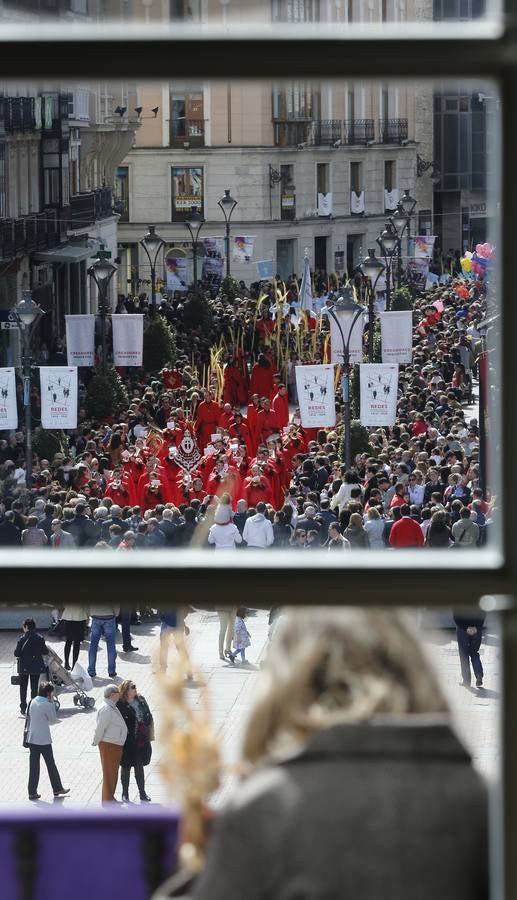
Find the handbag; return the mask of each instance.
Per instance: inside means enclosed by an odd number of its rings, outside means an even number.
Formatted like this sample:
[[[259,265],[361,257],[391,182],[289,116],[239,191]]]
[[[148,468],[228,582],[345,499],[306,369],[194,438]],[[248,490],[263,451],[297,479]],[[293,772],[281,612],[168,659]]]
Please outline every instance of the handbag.
[[[30,707],[31,703],[30,701],[28,706],[24,725],[22,746],[27,749],[30,747],[28,740],[28,736],[30,724]]]

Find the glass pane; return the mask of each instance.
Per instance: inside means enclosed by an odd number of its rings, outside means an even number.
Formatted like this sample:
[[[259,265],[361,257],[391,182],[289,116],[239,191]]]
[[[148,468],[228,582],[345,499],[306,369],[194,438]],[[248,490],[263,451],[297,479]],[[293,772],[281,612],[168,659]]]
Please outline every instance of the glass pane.
[[[488,15],[493,16],[500,12],[500,4],[493,0],[435,0],[424,5],[414,1],[397,3],[384,0],[374,4],[364,0],[349,0],[334,2],[323,0],[274,0],[274,2],[260,3],[255,0],[223,0],[203,4],[200,0],[155,0],[100,3],[93,0],[30,0],[4,0],[1,15],[3,20],[18,23],[39,21],[44,22],[56,18],[75,25],[105,24],[111,22],[169,26],[177,33],[179,26],[208,26],[234,28],[245,26],[286,26],[299,29],[330,26],[344,30],[351,27],[395,22],[398,26],[417,21],[421,25],[437,22],[449,23],[453,21],[469,22]]]
[[[4,83],[4,219],[0,222],[1,258],[19,273],[0,288],[0,361],[3,395],[0,469],[2,546],[23,543],[22,562],[29,547],[110,548],[162,551],[171,563],[188,548],[233,549],[236,566],[261,546],[285,552],[286,565],[309,565],[312,558],[370,566],[364,547],[408,566],[407,545],[424,564],[433,550],[443,550],[449,565],[463,565],[469,553],[481,565],[493,564],[500,549],[499,395],[498,220],[499,99],[491,83],[348,82],[220,83],[87,83],[39,87]],[[29,328],[19,329],[14,311],[27,289],[44,314]],[[367,260],[370,248],[376,248],[373,278]],[[342,306],[353,302],[354,324]],[[35,369],[23,368],[30,350]],[[351,94],[357,119],[349,120]]]

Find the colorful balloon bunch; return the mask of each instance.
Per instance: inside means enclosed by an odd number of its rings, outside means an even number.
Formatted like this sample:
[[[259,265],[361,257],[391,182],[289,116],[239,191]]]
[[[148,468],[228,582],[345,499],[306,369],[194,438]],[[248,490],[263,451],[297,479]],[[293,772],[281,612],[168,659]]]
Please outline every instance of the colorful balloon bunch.
[[[468,250],[460,260],[462,271],[465,276],[470,277],[485,278],[489,265],[495,254],[495,248],[487,242],[483,244],[479,243],[476,245],[474,254]]]

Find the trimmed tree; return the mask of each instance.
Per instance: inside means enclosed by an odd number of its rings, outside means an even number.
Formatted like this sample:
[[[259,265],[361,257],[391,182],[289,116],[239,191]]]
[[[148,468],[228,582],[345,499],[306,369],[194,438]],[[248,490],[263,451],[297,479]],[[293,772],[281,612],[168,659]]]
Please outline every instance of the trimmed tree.
[[[143,344],[143,367],[147,372],[156,373],[160,371],[165,365],[174,365],[176,358],[176,345],[174,332],[164,318],[160,315],[155,315],[148,325],[144,333]]]
[[[186,329],[191,330],[199,328],[206,330],[210,329],[212,324],[212,312],[206,300],[198,296],[199,297],[192,297],[185,303],[183,311],[183,324]]]
[[[233,276],[229,275],[224,277],[221,283],[219,293],[224,294],[231,304],[240,293],[239,283]]]
[[[41,459],[48,459],[51,463],[55,454],[59,452],[67,456],[69,448],[69,439],[67,434],[61,430],[49,430],[38,427],[34,430],[32,439],[33,453]]]
[[[114,367],[109,367],[106,372],[96,371],[88,386],[85,404],[86,412],[89,418],[99,420],[114,416],[122,409],[128,406],[129,400],[127,391],[119,375]]]
[[[413,307],[411,291],[406,287],[400,287],[393,292],[391,300],[391,310],[395,311],[412,310]]]
[[[369,433],[367,428],[361,424],[359,420],[355,419],[351,421],[351,455],[353,460],[357,454],[367,452],[371,455],[374,455],[374,450],[370,442]],[[345,430],[343,426],[340,442],[339,452],[340,458],[344,463],[345,459]]]

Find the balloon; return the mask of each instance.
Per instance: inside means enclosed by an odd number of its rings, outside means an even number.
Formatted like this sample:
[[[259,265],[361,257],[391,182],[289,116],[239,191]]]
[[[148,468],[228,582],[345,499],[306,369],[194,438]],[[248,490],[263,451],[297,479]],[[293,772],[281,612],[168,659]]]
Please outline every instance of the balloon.
[[[487,260],[491,259],[493,255],[493,249],[492,245],[487,242],[481,244],[477,244],[475,249],[478,256],[483,258]]]
[[[455,291],[456,295],[463,299],[468,299],[469,293],[467,288],[462,284],[455,286]]]
[[[483,268],[477,261],[473,262],[472,267],[473,272],[477,275],[484,275],[484,268]]]
[[[460,260],[462,269],[465,273],[469,273],[472,269],[472,264],[471,259],[465,258],[465,257]]]

